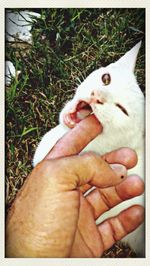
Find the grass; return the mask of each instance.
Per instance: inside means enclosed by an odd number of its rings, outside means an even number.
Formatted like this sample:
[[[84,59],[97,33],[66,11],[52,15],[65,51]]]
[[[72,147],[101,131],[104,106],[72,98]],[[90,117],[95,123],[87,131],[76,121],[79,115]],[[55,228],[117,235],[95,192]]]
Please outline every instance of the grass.
[[[20,76],[14,79],[10,87],[6,88],[6,191],[6,209],[10,206],[18,190],[22,185],[26,177],[32,168],[32,158],[37,145],[43,135],[49,130],[57,125],[59,113],[63,106],[73,95],[76,88],[90,72],[99,67],[104,66],[116,60],[133,46],[140,40],[142,40],[142,46],[140,50],[136,67],[136,73],[139,84],[143,92],[145,91],[145,78],[144,74],[145,68],[145,52],[144,48],[145,28],[144,24],[145,14],[144,9],[91,9],[69,8],[67,9],[42,9],[36,10],[41,14],[41,18],[34,22],[32,27],[33,43],[31,46],[26,43],[6,43],[6,59],[12,61],[18,70],[22,70]]]

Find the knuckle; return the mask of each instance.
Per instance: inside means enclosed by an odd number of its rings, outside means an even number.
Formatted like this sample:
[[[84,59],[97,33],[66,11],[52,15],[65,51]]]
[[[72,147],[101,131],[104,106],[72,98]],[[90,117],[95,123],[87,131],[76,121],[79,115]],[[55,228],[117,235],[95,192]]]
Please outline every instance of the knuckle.
[[[91,160],[96,160],[96,162],[99,157],[100,159],[100,156],[99,156],[95,153],[91,151],[87,152],[81,155],[85,157],[84,158]]]
[[[93,169],[93,171],[97,171],[97,169],[98,169],[102,166],[104,161],[98,154],[91,151],[89,152],[87,152],[83,154],[84,158],[84,163],[88,165],[91,165]]]
[[[52,174],[52,172],[54,173],[57,169],[58,171],[58,167],[59,165],[56,160],[45,160],[41,161],[36,167],[37,172],[38,170],[44,173],[46,177],[48,174],[48,176]]]
[[[88,152],[87,152],[81,155],[83,156],[86,163],[91,165],[100,166],[100,164],[102,164],[103,159],[100,157],[101,156],[91,151],[90,151]]]

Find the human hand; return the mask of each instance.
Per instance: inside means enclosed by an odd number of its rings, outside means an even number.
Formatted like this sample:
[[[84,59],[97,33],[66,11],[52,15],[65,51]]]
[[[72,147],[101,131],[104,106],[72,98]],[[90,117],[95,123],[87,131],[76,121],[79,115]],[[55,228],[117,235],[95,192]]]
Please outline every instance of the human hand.
[[[112,164],[121,163],[128,168],[133,167],[136,163],[136,156],[134,152],[128,149],[121,149],[112,153],[108,154],[102,159],[99,155],[88,154],[77,156],[72,156],[54,160],[47,159],[40,163],[33,171],[18,194],[10,212],[7,222],[7,236],[6,249],[8,257],[98,257],[115,242],[137,227],[143,221],[143,208],[139,206],[134,206],[124,211],[115,218],[110,219],[98,226],[95,223],[96,218],[111,207],[128,198],[141,194],[143,191],[143,182],[136,176],[125,179],[121,184],[121,177],[126,175],[125,167],[121,167],[115,173],[106,162],[107,161]],[[86,184],[93,185],[97,187],[95,191],[84,197],[81,191],[86,191],[85,187],[79,188]],[[58,148],[58,157],[65,156]],[[73,149],[77,153],[80,149],[80,145]],[[111,188],[100,190],[98,188],[102,188],[111,186]],[[57,153],[55,148],[55,159]],[[132,191],[129,190],[132,184]],[[86,136],[86,127],[84,133]],[[80,130],[77,134],[81,134]]]

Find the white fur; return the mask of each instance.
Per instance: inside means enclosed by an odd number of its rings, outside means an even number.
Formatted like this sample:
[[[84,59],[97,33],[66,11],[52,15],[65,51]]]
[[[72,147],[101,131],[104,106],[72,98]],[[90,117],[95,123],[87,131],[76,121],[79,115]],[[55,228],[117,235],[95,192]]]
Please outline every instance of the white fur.
[[[94,90],[98,91],[99,95],[106,101],[103,105],[98,105],[92,104],[93,112],[103,125],[103,132],[99,135],[90,143],[85,147],[84,151],[93,151],[102,154],[121,147],[129,147],[135,150],[138,156],[138,164],[132,169],[127,172],[130,174],[137,174],[144,179],[144,97],[136,81],[134,74],[134,70],[136,59],[141,43],[139,43],[123,56],[116,62],[107,66],[107,67],[96,70],[89,75],[81,84],[77,89],[76,93],[73,99],[65,106],[60,115],[60,125],[48,132],[42,139],[37,149],[33,160],[34,166],[44,158],[48,152],[55,144],[55,143],[70,129],[63,125],[63,114],[67,112],[80,100],[85,100],[90,98],[91,92]],[[131,233],[124,239],[140,256],[144,256],[144,227],[142,224],[137,230]],[[103,215],[98,221],[99,222],[111,216],[113,216],[124,209],[134,204],[139,204],[144,205],[144,196],[140,196],[122,203]],[[104,73],[109,73],[111,77],[111,83],[105,87],[103,84],[101,78]],[[128,117],[114,104],[118,103],[125,107],[128,113]]]

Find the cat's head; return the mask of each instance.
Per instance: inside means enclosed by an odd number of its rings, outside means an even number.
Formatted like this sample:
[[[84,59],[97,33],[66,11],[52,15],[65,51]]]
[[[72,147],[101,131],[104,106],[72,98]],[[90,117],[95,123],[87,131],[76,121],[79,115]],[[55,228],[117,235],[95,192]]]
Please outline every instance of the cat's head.
[[[134,71],[137,55],[142,42],[140,42],[137,44],[117,61],[107,66],[94,71],[83,81],[77,89],[76,93],[73,100],[69,103],[66,109],[64,108],[63,116],[64,122],[67,126],[72,127],[92,111],[100,121],[104,128],[114,128],[118,129],[127,130],[131,125],[135,124],[137,128],[140,127],[140,123],[142,123],[144,106],[143,105],[144,97],[138,85],[134,73]]]

